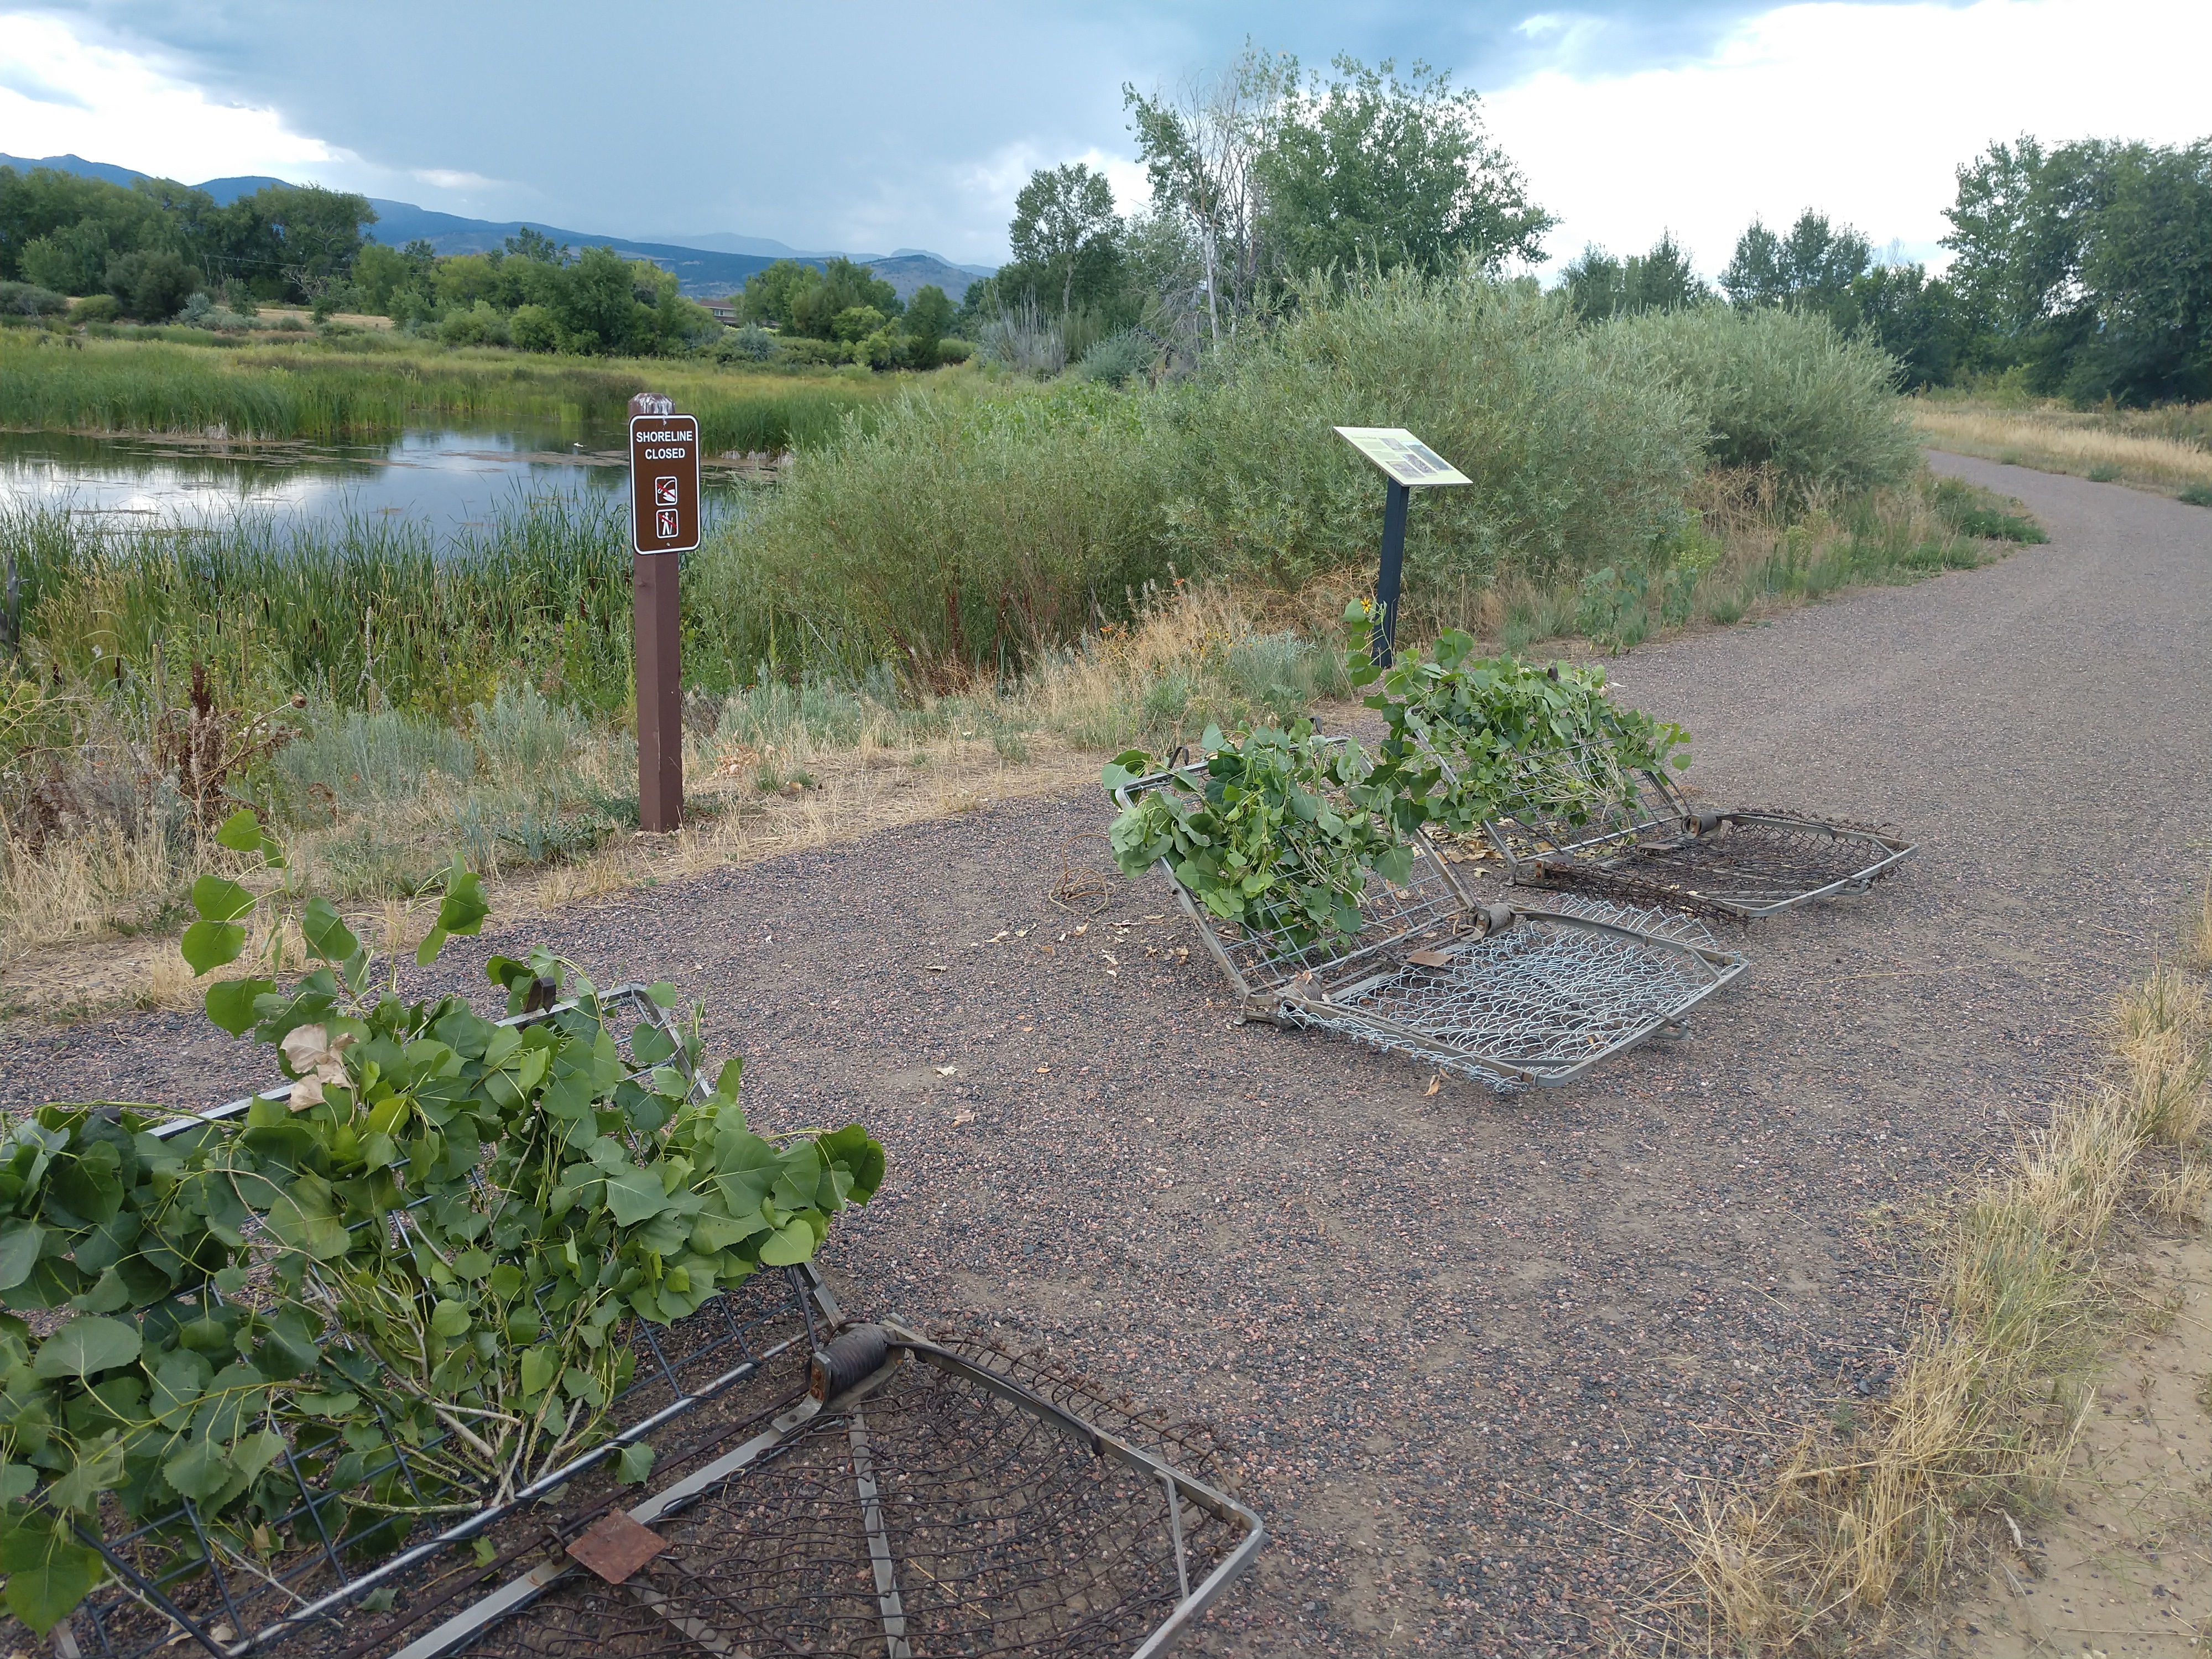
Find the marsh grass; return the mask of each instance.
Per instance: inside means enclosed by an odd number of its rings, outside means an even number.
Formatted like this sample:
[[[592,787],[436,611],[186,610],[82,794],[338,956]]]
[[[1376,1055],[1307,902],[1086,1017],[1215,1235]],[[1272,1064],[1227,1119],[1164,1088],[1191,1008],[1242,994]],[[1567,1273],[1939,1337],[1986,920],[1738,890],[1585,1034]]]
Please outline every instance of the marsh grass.
[[[217,526],[104,529],[51,507],[0,510],[0,542],[15,558],[21,586],[26,668],[38,678],[75,685],[108,684],[158,702],[170,673],[204,662],[225,704],[269,703],[296,691],[353,708],[400,708],[454,720],[503,681],[523,681],[602,719],[624,710],[630,698],[630,563],[624,506],[555,497],[526,500],[487,526],[441,545],[422,525],[377,520],[295,525],[254,516]],[[687,645],[703,677],[735,674],[721,640],[695,627]]]
[[[2133,1212],[2172,1224],[2202,1225],[2212,1176],[2206,1145],[2209,1004],[2201,969],[2161,963],[2118,1001],[2111,1022],[2114,1065],[2106,1079],[2056,1104],[2047,1126],[2022,1133],[2005,1170],[1939,1228],[1929,1255],[1932,1289],[1942,1316],[1916,1333],[1888,1396],[1863,1424],[1815,1424],[1790,1449],[1765,1486],[1729,1494],[1710,1489],[1668,1520],[1684,1545],[1714,1643],[1743,1653],[1863,1648],[1949,1584],[1999,1520],[2050,1504],[2088,1409],[2102,1351],[2124,1316],[2107,1265],[2116,1229]],[[2212,915],[2197,916],[2186,944],[2198,959],[2212,933]]]
[[[1924,398],[1911,400],[1911,416],[1924,441],[1939,448],[2042,470],[2182,491],[2212,491],[2212,405],[2187,405],[2157,410],[2076,410],[2054,403],[2020,407]]]
[[[824,444],[838,434],[847,416],[871,410],[892,389],[889,378],[834,372],[793,373],[719,368],[692,360],[583,360],[374,341],[374,350],[345,350],[332,343],[262,344],[212,350],[155,341],[85,341],[81,349],[57,349],[43,334],[0,332],[0,427],[106,433],[217,434],[234,439],[339,439],[386,434],[422,424],[513,421],[579,432],[618,428],[630,395],[647,388],[665,392],[700,418],[702,443],[708,452],[778,452]]]

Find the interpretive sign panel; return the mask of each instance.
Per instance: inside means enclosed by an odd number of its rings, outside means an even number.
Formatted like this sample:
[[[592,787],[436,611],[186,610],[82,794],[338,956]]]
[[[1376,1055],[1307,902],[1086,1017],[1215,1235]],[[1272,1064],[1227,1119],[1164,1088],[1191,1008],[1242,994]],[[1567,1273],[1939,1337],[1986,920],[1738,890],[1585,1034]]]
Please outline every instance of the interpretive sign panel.
[[[1334,429],[1379,466],[1390,479],[1401,484],[1412,487],[1468,484],[1473,481],[1448,463],[1407,429],[1341,427]]]
[[[632,415],[629,422],[632,479],[633,547],[638,554],[674,553],[696,550],[700,544],[701,507],[698,423],[696,416],[659,413]]]

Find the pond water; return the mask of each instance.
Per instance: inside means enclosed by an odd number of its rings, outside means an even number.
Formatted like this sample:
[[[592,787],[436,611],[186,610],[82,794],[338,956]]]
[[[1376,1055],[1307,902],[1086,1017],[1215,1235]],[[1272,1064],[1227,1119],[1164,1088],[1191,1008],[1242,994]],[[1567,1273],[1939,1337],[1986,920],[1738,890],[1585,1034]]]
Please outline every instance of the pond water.
[[[64,434],[0,432],[0,505],[58,508],[100,524],[221,522],[240,515],[276,515],[307,522],[385,519],[417,521],[441,540],[486,526],[531,501],[559,496],[588,506],[627,499],[627,453],[623,428],[578,437],[573,427],[559,430],[410,430],[388,441],[363,443],[241,442],[192,437],[91,437]],[[702,478],[709,518],[738,507],[747,481],[764,477],[768,469],[742,464],[709,465]]]

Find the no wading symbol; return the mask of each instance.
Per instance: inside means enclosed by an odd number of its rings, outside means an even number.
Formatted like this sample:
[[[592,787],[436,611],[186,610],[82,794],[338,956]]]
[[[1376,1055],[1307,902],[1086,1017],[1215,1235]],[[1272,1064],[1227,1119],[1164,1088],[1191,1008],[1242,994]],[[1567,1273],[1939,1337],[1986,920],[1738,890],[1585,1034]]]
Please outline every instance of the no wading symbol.
[[[696,417],[665,410],[633,415],[630,421],[634,550],[640,554],[688,551],[700,544],[699,436]]]

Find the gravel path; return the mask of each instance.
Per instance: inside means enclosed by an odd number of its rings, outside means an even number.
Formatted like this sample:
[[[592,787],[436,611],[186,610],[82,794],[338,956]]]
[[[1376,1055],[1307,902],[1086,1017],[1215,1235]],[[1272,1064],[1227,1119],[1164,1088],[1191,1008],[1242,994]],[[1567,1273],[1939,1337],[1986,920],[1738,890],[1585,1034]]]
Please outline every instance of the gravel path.
[[[1811,608],[1776,622],[1641,649],[1618,665],[1628,697],[1697,734],[1694,782],[1723,804],[1779,804],[1902,825],[1923,850],[1874,895],[1765,923],[1748,934],[1753,972],[1698,1013],[1689,1039],[1638,1050],[1577,1087],[1506,1098],[1316,1036],[1232,1026],[1205,961],[1148,954],[1188,942],[1164,891],[1121,881],[1085,935],[1048,898],[1066,858],[1096,866],[1102,801],[1025,802],[735,871],[561,918],[550,942],[597,968],[665,975],[708,999],[714,1038],[748,1055],[747,1101],[764,1124],[868,1121],[891,1155],[884,1195],[832,1244],[831,1272],[860,1311],[968,1317],[1216,1426],[1277,1540],[1195,1644],[1218,1655],[1592,1652],[1668,1570],[1642,1507],[1755,1466],[1765,1442],[1848,1391],[1878,1393],[1914,1313],[1899,1212],[1966,1183],[2094,1056],[2098,1009],[2164,943],[2212,836],[2212,513],[2115,487],[1941,456],[1936,465],[2022,498],[2053,537],[1996,567]],[[205,1101],[253,1075],[194,1018],[149,1016],[5,1037],[3,1103],[98,1093]]]

